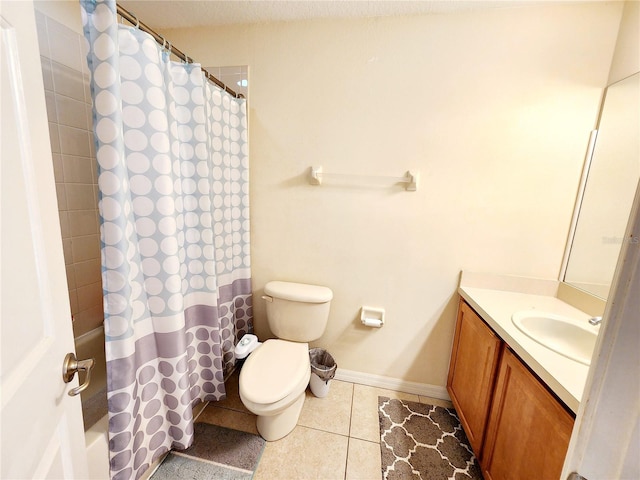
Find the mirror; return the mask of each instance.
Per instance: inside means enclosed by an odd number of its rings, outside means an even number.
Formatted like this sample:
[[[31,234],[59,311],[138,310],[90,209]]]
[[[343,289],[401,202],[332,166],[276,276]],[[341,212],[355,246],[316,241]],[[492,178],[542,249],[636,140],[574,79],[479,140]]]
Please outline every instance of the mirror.
[[[624,237],[631,207],[640,177],[640,72],[629,77],[609,86],[606,90],[601,109],[595,146],[587,174],[587,178],[581,202],[577,201],[577,218],[564,278],[565,282],[606,300]]]

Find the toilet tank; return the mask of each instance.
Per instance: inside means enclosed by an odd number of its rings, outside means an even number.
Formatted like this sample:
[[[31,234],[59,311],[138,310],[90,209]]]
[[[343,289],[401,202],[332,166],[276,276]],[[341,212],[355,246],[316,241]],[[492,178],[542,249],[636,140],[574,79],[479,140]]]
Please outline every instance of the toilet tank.
[[[266,306],[267,319],[271,330],[278,338],[298,342],[309,342],[320,338],[323,334],[327,324],[331,300],[333,296],[332,292],[329,288],[321,286],[279,281],[270,281],[264,287]]]

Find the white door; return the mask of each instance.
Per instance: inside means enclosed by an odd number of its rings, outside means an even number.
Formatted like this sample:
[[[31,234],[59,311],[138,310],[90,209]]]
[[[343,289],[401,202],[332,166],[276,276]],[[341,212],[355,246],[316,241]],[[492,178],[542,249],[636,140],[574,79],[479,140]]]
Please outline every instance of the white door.
[[[69,385],[62,381],[62,364],[66,353],[74,351],[70,309],[67,291],[43,86],[33,5],[31,1],[2,1],[0,10],[1,36],[1,72],[0,243],[1,270],[0,275],[0,399],[1,403],[0,446],[0,479],[38,478],[57,479],[87,478],[87,469],[80,397],[70,397],[67,392],[78,383],[78,375]]]

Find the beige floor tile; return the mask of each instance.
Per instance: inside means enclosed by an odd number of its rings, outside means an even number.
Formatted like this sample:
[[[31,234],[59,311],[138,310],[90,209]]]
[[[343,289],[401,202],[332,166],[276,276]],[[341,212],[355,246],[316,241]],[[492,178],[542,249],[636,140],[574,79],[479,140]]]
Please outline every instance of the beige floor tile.
[[[237,411],[247,413],[251,413],[246,408],[242,402],[239,395],[239,371],[234,371],[225,382],[225,385],[227,397],[226,399],[215,403],[216,406],[226,408]]]
[[[395,398],[418,402],[419,398],[418,395],[411,394],[362,385],[354,384],[354,389],[351,420],[350,436],[356,438],[373,442],[380,442],[378,411],[378,396],[385,396],[391,398]]]
[[[349,443],[347,461],[346,480],[378,480],[382,478],[381,469],[381,455],[380,444],[376,442],[371,442],[350,438]]]
[[[419,399],[420,403],[429,404],[439,406],[446,408],[453,408],[453,405],[451,401],[433,398],[432,397],[420,396]]]
[[[208,423],[232,429],[255,434],[259,434],[256,427],[256,416],[252,414],[237,411],[226,408],[221,408],[212,403],[210,403],[198,418],[198,422]]]
[[[256,416],[247,410],[240,399],[239,392],[239,372],[232,373],[225,383],[227,398],[224,400],[216,402],[210,402],[198,419],[198,421],[217,425],[251,433],[258,434],[256,426]]]
[[[329,391],[326,397],[322,398],[315,397],[307,388],[305,403],[297,424],[307,427],[349,436],[350,419],[353,390],[353,383],[332,380],[329,385]]]
[[[273,442],[268,441],[254,476],[254,480],[306,480],[310,479],[337,480],[343,480],[345,477],[348,437],[321,431],[301,426],[297,426],[289,435],[280,440]]]

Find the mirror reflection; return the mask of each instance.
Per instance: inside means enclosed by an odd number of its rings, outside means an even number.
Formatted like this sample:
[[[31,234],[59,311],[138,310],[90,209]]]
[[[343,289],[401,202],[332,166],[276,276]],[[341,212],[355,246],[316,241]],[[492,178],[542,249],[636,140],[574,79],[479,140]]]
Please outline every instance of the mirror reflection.
[[[603,102],[598,127],[598,134],[573,238],[564,281],[601,298],[607,298],[621,246],[625,239],[625,231],[630,211],[640,176],[640,72],[607,87]]]

